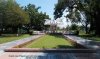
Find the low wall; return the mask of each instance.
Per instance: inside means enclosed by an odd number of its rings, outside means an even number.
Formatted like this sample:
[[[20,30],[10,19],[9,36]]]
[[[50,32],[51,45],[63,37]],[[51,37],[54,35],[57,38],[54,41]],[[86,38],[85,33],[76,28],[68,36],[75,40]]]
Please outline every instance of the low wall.
[[[89,49],[42,49],[36,48],[38,49],[34,48],[14,48],[12,49],[5,49],[5,52],[44,52],[55,53],[53,52],[62,53],[95,53],[96,51],[97,50]]]
[[[73,45],[77,48],[82,49],[86,49],[88,48],[84,46],[79,44],[76,42],[68,38],[69,40],[67,41],[70,41],[72,45]]]
[[[43,36],[45,35],[43,35],[39,37],[29,41],[23,43],[15,46],[11,48],[21,48],[26,45],[38,39],[39,38],[41,38]]]

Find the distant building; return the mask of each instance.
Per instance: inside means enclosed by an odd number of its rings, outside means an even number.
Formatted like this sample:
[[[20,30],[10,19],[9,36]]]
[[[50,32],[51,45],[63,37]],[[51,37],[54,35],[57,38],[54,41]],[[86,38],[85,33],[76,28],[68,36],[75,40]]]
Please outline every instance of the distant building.
[[[49,30],[53,33],[56,32],[57,24],[56,20],[53,20],[45,19],[45,21],[44,25],[50,25],[50,26]]]

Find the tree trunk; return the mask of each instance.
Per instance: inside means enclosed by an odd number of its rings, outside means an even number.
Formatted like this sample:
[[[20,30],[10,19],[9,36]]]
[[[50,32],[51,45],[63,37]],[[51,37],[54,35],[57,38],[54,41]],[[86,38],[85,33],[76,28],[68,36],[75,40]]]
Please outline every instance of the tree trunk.
[[[100,18],[99,13],[97,16],[96,14],[95,23],[96,21],[95,26],[96,24],[95,33],[96,35],[100,35],[100,21],[99,16]]]
[[[86,23],[85,30],[86,34],[88,34],[88,23]]]
[[[96,20],[96,24],[95,33],[96,35],[100,35],[100,20]],[[99,18],[98,17],[98,19],[99,19]]]

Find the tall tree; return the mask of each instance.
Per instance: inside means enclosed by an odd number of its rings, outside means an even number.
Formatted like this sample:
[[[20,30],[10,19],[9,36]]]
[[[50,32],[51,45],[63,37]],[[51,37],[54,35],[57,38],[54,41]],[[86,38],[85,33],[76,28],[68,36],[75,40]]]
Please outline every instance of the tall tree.
[[[63,12],[63,10],[65,10],[67,7],[69,14],[68,16],[72,18],[76,21],[75,18],[77,17],[77,18],[79,18],[79,16],[78,13],[75,12],[73,13],[73,9],[75,8],[81,12],[85,12],[85,15],[86,15],[86,28],[89,23],[91,27],[90,27],[90,30],[95,30],[95,34],[100,35],[100,26],[99,25],[100,25],[100,23],[99,23],[100,21],[98,19],[99,19],[99,15],[100,15],[100,1],[99,0],[62,0],[62,1],[60,1],[58,0],[57,6],[55,6],[55,12],[54,13],[57,18],[57,16],[61,16]],[[59,10],[59,7],[56,7],[60,5],[61,5]],[[78,15],[78,16],[75,16],[75,14]],[[65,2],[62,2],[62,1],[65,1]],[[66,1],[67,1],[67,2]]]
[[[9,29],[7,28],[10,27],[15,30],[12,31],[17,32],[18,27],[20,27],[25,24],[29,23],[29,17],[27,13],[19,7],[19,5],[13,0],[3,0],[1,1],[0,2],[0,7],[2,7],[2,9],[0,9],[1,12],[0,13],[3,15],[0,16],[2,19],[1,18],[3,25],[3,26],[5,29]],[[3,2],[3,6],[2,4]]]
[[[40,30],[44,29],[44,22],[46,18],[49,18],[48,14],[47,16],[46,13],[39,12],[39,11],[37,10],[41,8],[39,7],[34,6],[36,5],[30,4],[28,5],[23,9],[27,12],[28,12],[30,20],[29,27],[32,29],[36,30]]]

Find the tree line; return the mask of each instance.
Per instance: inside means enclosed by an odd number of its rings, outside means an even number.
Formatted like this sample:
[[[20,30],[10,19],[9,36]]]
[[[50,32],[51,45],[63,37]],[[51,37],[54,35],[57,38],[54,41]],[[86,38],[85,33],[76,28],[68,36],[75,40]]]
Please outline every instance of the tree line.
[[[47,19],[50,17],[45,13],[37,11],[41,8],[40,7],[36,7],[34,4],[30,4],[26,6],[22,6],[21,8],[18,3],[17,4],[15,0],[0,0],[0,33],[21,33],[21,30],[24,30],[28,33],[30,29],[39,30],[43,30],[45,27],[44,22],[45,20],[43,19]]]
[[[86,33],[89,33],[94,32],[95,35],[100,35],[100,19],[99,21],[100,13],[100,1],[98,0],[58,0],[58,3],[56,4],[54,10],[55,8],[54,16],[55,14],[54,18],[55,16],[55,19],[61,17],[63,14],[63,12],[66,8],[66,12],[68,12],[68,15],[67,13],[66,18],[68,18],[72,21],[70,22],[79,23],[77,22],[83,23],[84,21],[85,25],[83,25],[85,28]],[[84,15],[85,20],[84,18],[84,20],[80,19],[82,18],[81,15]],[[88,28],[88,25],[90,25],[90,28]]]

